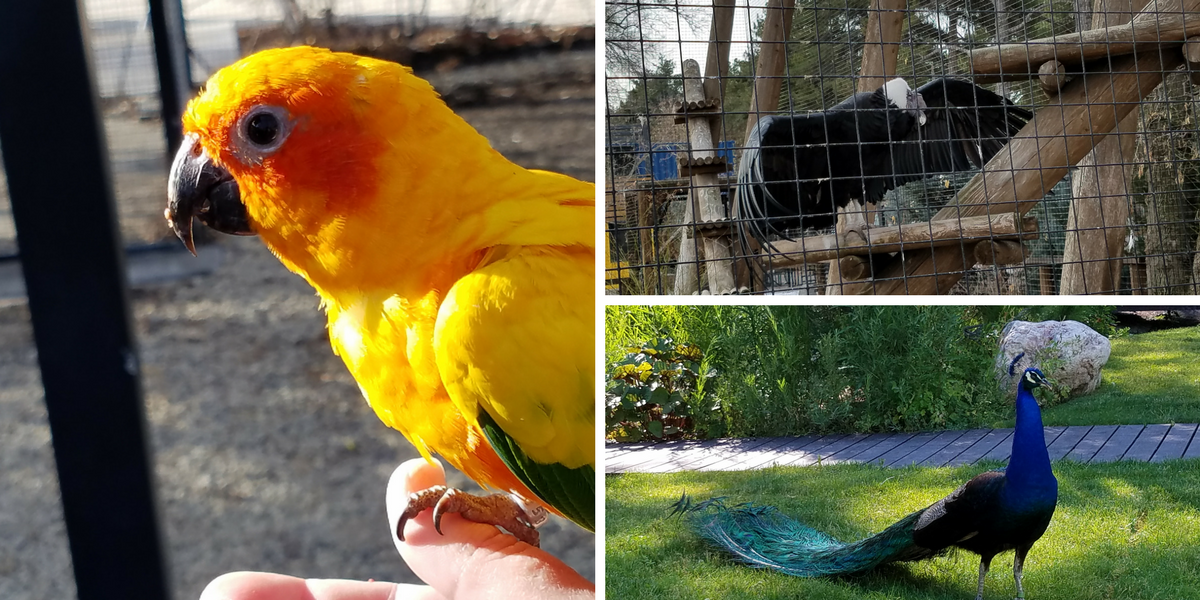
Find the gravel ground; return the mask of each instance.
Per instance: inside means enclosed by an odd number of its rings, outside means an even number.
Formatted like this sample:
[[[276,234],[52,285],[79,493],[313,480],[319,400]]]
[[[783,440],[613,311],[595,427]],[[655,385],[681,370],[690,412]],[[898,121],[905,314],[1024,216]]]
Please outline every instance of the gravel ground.
[[[399,462],[418,455],[399,433],[383,427],[366,404],[339,359],[332,355],[315,295],[303,280],[287,272],[255,238],[218,239],[227,260],[212,274],[132,290],[133,311],[140,352],[160,508],[174,598],[195,598],[211,578],[231,570],[267,570],[303,576],[415,581],[392,547],[383,504],[386,478]],[[0,303],[0,598],[15,600],[74,597],[74,587],[27,307],[23,301]],[[507,155],[525,166],[550,169],[594,181],[594,99],[570,92],[561,101],[472,108],[458,111]],[[544,547],[594,581],[594,535],[558,519],[543,529]],[[145,185],[121,196],[162,195],[150,187],[166,177],[156,170]],[[452,484],[473,488],[459,473],[450,473]],[[146,123],[121,125],[135,130]]]

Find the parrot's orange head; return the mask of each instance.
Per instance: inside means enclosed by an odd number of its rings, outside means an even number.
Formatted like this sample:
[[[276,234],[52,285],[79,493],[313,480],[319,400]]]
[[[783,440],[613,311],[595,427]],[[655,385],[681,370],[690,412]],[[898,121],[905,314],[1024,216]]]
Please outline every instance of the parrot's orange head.
[[[249,235],[261,233],[276,250],[286,235],[310,240],[355,213],[370,213],[378,184],[379,158],[414,120],[422,119],[429,110],[445,109],[429,84],[398,64],[310,47],[296,47],[259,52],[217,72],[200,95],[190,102],[183,117],[185,139],[174,160],[170,177],[167,216],[173,230],[194,253],[190,224],[193,216],[220,232]]]

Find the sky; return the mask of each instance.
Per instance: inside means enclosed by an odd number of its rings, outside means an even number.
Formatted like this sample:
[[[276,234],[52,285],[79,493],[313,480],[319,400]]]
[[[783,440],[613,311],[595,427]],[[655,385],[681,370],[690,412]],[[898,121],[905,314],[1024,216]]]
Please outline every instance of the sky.
[[[653,63],[646,65],[649,69],[661,58],[671,59],[678,74],[685,59],[694,59],[698,61],[702,72],[706,63],[712,16],[711,3],[704,0],[678,0],[685,10],[693,16],[691,25],[677,18],[671,10],[648,10],[643,12],[642,30],[644,39],[651,40],[647,44],[647,55],[654,54]],[[731,38],[730,60],[732,61],[749,53],[753,24],[764,17],[766,0],[736,0],[734,21]],[[619,78],[625,74],[608,73],[608,93],[612,98],[621,97],[632,87],[632,81]]]
[[[323,7],[331,6],[335,14],[348,16],[420,14],[436,17],[452,17],[470,15],[482,18],[497,17],[504,21],[517,22],[537,22],[549,24],[586,24],[595,22],[595,3],[591,0],[298,0],[299,5],[317,15]],[[246,20],[276,20],[282,17],[281,1],[277,0],[183,0],[184,11],[189,19]],[[83,0],[90,21],[143,19],[149,7],[144,0]]]

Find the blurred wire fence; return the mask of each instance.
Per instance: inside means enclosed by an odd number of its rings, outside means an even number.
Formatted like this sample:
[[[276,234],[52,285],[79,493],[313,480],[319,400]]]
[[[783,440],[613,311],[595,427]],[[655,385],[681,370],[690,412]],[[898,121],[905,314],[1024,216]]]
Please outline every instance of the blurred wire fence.
[[[1196,162],[1200,39],[1188,41],[1200,28],[1200,2],[1189,0],[778,0],[611,0],[606,3],[606,161],[607,292],[623,294],[761,293],[769,294],[872,293],[1047,294],[1063,293],[1200,294],[1200,163]],[[927,101],[937,101],[937,77],[977,84],[964,106],[943,110],[931,104],[919,117],[950,130],[940,134],[925,124],[899,131],[904,106],[872,109],[859,93],[874,93],[893,77],[901,77]],[[986,94],[1008,98],[1007,116],[1026,109],[1036,116],[1014,120],[1012,131],[988,137]],[[887,193],[855,214],[855,206],[881,187]],[[993,139],[1002,147],[992,155],[985,149]]]
[[[156,486],[173,598],[195,598],[218,573],[245,567],[300,574],[417,581],[395,555],[383,521],[382,486],[396,461],[420,455],[400,435],[379,423],[330,345],[312,290],[253,240],[230,238],[191,257],[170,233],[163,217],[171,148],[167,145],[149,4],[146,0],[84,0],[91,67],[99,96],[133,300],[126,307],[83,296],[81,318],[103,323],[118,308],[131,310],[139,351],[122,346],[123,368],[138,364],[157,477]],[[586,180],[595,179],[595,5],[591,0],[447,1],[381,0],[182,0],[192,88],[197,88],[215,71],[251,52],[275,46],[310,44],[405,62],[431,82],[444,99],[500,152],[525,167],[555,170]],[[0,161],[0,458],[5,484],[0,497],[0,599],[75,598],[76,574],[94,564],[71,553],[61,501],[72,492],[59,489],[51,443],[52,437],[39,362],[33,331],[21,267],[45,282],[87,280],[38,266],[35,251],[19,256],[5,172]],[[559,521],[546,532],[542,546],[590,579],[595,579],[592,535]],[[29,136],[24,149],[7,137],[10,163],[23,149],[35,158],[81,142],[64,135]],[[18,197],[18,209],[39,204],[40,214],[94,227],[94,222],[48,203],[65,185],[41,198],[36,191]],[[31,239],[78,256],[94,248],[48,227]],[[57,23],[72,37],[75,15],[39,4],[28,10]],[[39,81],[61,75],[49,57],[27,84],[37,94]],[[19,117],[61,126],[58,108]],[[76,189],[86,187],[69,163],[55,171]],[[110,407],[100,391],[77,398],[81,405]],[[72,348],[88,351],[106,340],[90,339]],[[109,491],[83,486],[73,486],[75,495]],[[449,468],[451,486],[470,482]],[[119,523],[123,514],[93,503]],[[94,379],[77,375],[72,380],[95,388]],[[105,454],[102,461],[124,467],[119,458]],[[90,327],[80,337],[106,337]],[[56,40],[38,30],[29,39]]]
[[[594,47],[594,3],[589,0],[456,0],[432,2],[425,0],[183,0],[192,84],[198,88],[213,72],[259,49],[300,44],[318,45],[396,61],[412,66],[424,77],[432,80],[447,102],[455,106],[558,100],[565,94],[590,97],[595,86],[592,53],[575,53],[561,60],[541,60],[545,50]],[[148,3],[136,0],[84,0],[95,80],[100,94],[122,234],[127,245],[145,245],[167,240],[169,232],[162,217],[170,152],[164,140],[160,97]],[[14,257],[17,249],[3,171],[0,167],[0,256]],[[594,177],[590,163],[586,172],[572,175]]]

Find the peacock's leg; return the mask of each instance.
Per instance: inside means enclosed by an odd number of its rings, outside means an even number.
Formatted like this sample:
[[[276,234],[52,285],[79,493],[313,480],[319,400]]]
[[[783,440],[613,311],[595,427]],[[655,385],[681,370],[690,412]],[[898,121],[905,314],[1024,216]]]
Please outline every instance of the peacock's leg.
[[[979,575],[976,600],[982,600],[985,580],[986,575],[989,570],[992,556],[981,556],[979,571]]]
[[[1030,547],[1017,547],[1014,562],[1014,576],[1017,594],[1016,598],[1021,600],[1025,599],[1022,582],[1023,570],[1023,564]]]

